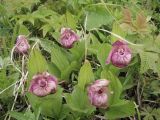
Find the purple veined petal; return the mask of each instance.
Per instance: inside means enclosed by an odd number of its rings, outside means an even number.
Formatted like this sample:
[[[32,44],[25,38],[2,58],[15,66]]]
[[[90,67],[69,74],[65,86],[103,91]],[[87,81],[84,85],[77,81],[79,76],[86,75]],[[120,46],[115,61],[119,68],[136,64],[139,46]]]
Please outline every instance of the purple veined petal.
[[[123,41],[119,40],[117,41],[115,43],[114,42],[112,46],[113,46],[111,51],[106,61],[106,64],[109,64],[110,62],[115,66],[121,68],[126,67],[130,62],[132,58],[131,49],[129,48],[127,43]]]
[[[111,81],[109,81],[105,79],[98,79],[100,80],[96,80],[95,83],[97,86],[108,86],[110,82]]]
[[[44,72],[43,73],[39,73],[33,76],[33,77],[30,84],[29,91],[30,92],[37,96],[41,96],[40,97],[48,95],[52,93],[55,93],[57,89],[57,86],[58,82],[56,77],[52,75],[48,74],[50,73]]]
[[[72,30],[69,28],[62,28],[61,31],[60,41],[61,45],[67,48],[72,48],[72,47],[74,43],[75,42],[79,40],[79,36]]]
[[[35,86],[31,92],[35,95],[41,97],[48,95],[51,91],[50,89],[44,89],[38,86]]]
[[[120,54],[116,52],[114,53],[113,53],[111,58],[112,64],[116,66],[117,67],[121,68],[125,67],[130,63],[131,59],[131,53],[129,52],[124,52],[123,56],[122,54],[121,56]]]
[[[106,61],[106,64],[110,64],[112,55],[114,53],[115,49],[116,48],[112,48],[111,51],[110,51]]]
[[[107,58],[106,63],[106,64],[110,64],[111,60],[112,51],[111,50]]]
[[[106,109],[108,105],[107,102],[108,104],[108,96],[109,92],[108,94],[108,89],[107,87],[109,83],[109,81],[104,79],[101,79],[97,80],[92,84],[90,86],[89,85],[87,90],[88,92],[88,96],[90,103],[94,106],[98,108],[101,108]]]
[[[56,91],[57,87],[57,83],[53,81],[48,81],[48,87],[46,88],[50,89],[53,93]]]
[[[106,108],[107,106],[108,97],[106,93],[105,95],[104,93],[100,95],[96,95],[94,101],[94,105],[95,103],[96,107],[102,108]]]
[[[30,46],[25,36],[23,35],[19,35],[17,38],[17,39],[15,47],[16,52],[24,54],[27,53],[28,49],[29,51]]]
[[[61,34],[63,34],[64,33],[66,29],[69,29],[67,28],[61,28]]]

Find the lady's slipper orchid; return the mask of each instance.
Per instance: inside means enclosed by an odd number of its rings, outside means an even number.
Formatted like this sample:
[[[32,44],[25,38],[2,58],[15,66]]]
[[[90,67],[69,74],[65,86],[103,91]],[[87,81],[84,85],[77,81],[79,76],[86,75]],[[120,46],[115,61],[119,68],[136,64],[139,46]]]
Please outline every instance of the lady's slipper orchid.
[[[58,82],[56,77],[52,75],[48,74],[50,73],[44,72],[42,73],[40,73],[34,76],[33,76],[30,86],[29,91],[37,96],[45,96],[51,93],[55,93],[57,88],[57,84]]]
[[[88,96],[91,104],[97,107],[98,108],[104,108],[104,109],[108,107],[108,94],[109,94],[107,86],[108,86],[109,82],[110,81],[103,79],[99,79],[101,80],[97,80],[92,84],[88,87]]]
[[[132,57],[131,52],[131,50],[128,46],[126,42],[119,40],[112,44],[112,46],[113,46],[111,51],[110,52],[108,57],[106,61],[106,64],[109,64],[111,61],[113,65],[120,68],[126,67],[130,62]]]
[[[17,38],[16,45],[15,50],[16,48],[16,52],[25,54],[26,52],[27,54],[28,49],[29,51],[30,46],[25,36],[23,35],[19,35]]]
[[[61,45],[67,48],[72,48],[72,47],[74,43],[74,42],[79,40],[79,36],[72,30],[69,28],[62,28],[61,31],[61,35],[60,39]]]

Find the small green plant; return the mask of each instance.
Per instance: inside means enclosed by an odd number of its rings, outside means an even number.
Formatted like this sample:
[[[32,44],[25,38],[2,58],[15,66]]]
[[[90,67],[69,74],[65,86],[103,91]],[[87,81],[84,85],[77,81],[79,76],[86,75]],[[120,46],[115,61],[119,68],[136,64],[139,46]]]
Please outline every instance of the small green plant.
[[[18,120],[88,120],[96,119],[113,120],[119,119],[154,120],[158,120],[160,115],[159,109],[160,95],[159,87],[160,73],[160,50],[159,19],[158,12],[160,3],[157,1],[136,0],[132,1],[123,0],[119,1],[113,0],[61,0],[57,1],[47,0],[13,0],[3,0],[0,5],[0,96],[0,119],[9,120],[15,119]]]

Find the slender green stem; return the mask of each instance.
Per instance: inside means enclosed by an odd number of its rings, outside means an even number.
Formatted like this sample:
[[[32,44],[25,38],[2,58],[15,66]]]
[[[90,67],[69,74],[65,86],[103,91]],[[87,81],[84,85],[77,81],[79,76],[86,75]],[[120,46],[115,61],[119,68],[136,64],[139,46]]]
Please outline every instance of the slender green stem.
[[[88,15],[86,12],[86,16],[84,24],[84,34],[85,46],[85,61],[87,57],[87,45],[86,32],[87,21],[88,17],[87,19]]]
[[[134,102],[137,113],[138,117],[138,120],[141,120],[140,114],[137,104]]]
[[[126,42],[131,45],[138,46],[144,46],[141,44],[135,44],[131,42],[130,42],[124,38],[114,33],[104,29],[95,28],[91,30],[98,30],[109,33],[110,34]]]
[[[122,5],[115,4],[107,3],[97,3],[95,4],[90,4],[87,6],[95,6],[102,5],[113,6],[117,6],[122,7]]]
[[[0,94],[1,94],[12,87],[20,81],[16,81],[16,82],[12,84],[6,88],[1,91],[0,90]]]

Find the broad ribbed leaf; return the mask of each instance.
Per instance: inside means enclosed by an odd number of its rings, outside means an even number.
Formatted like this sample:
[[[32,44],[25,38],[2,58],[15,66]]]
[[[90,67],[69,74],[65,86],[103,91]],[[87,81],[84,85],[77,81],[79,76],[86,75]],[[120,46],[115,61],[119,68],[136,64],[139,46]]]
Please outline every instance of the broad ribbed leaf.
[[[159,59],[156,65],[158,70],[157,73],[158,71],[159,78],[160,76],[160,59]]]
[[[66,94],[66,97],[67,103],[72,110],[78,112],[83,113],[90,114],[94,111],[95,107],[91,106],[91,103],[90,105],[89,101],[86,91],[83,90],[77,86],[73,89],[75,90],[71,93],[73,94]]]
[[[123,29],[122,31],[122,29],[118,23],[116,22],[115,22],[112,27],[112,32],[124,38],[125,38],[126,35],[126,31],[125,33]],[[118,40],[118,38],[112,35],[111,37],[112,43]]]
[[[12,115],[10,116],[16,119],[17,120],[35,120],[35,118],[34,114],[30,114],[30,116],[27,116],[23,114],[25,113],[15,112],[13,111],[8,114]]]
[[[40,42],[41,47],[48,52],[51,53],[52,49],[54,46],[54,42],[46,39],[42,40]]]
[[[44,97],[38,97],[32,94],[28,93],[27,96],[29,100],[30,104],[31,104],[34,111],[37,110],[37,107],[40,107],[42,112],[40,113],[46,116],[53,117],[58,119],[63,106],[62,105],[62,89],[60,88],[58,88],[57,92],[54,94],[49,95]]]
[[[147,72],[147,70],[151,69],[155,72],[159,72],[156,64],[158,60],[158,54],[151,52],[140,52],[141,63],[140,72],[142,73]]]
[[[74,16],[69,12],[67,10],[66,14],[67,26],[73,29],[74,31],[76,28],[76,20]]]
[[[111,24],[113,19],[111,15],[110,13],[109,15],[109,13],[105,8],[104,6],[90,6],[92,7],[88,8],[87,24],[87,29],[89,30],[94,28],[99,27],[102,25],[104,25]]]
[[[19,12],[21,9],[22,8],[26,8],[31,9],[31,8],[34,4],[39,2],[39,0],[26,0],[28,1],[24,0],[13,0],[15,1],[11,0],[5,0],[4,3],[5,1],[5,6],[8,13],[12,14],[17,11]]]
[[[61,72],[65,70],[69,65],[69,62],[66,56],[61,50],[57,48],[53,48],[52,51],[51,56],[51,60],[58,68]]]
[[[36,49],[32,50],[32,51],[29,58],[28,65],[28,69],[30,77],[39,72],[39,73],[42,72],[46,71],[47,69],[47,63],[45,59],[42,55],[40,51]]]
[[[29,31],[27,27],[21,24],[19,30],[19,34],[25,35],[29,35],[30,32]]]
[[[53,74],[54,75],[58,78],[61,78],[61,72],[60,71],[54,63],[50,62],[48,62],[48,69],[49,73]]]
[[[111,46],[108,44],[103,44],[99,45],[99,46],[97,54],[97,57],[103,68],[104,66],[105,68],[106,60],[107,58],[111,49]]]
[[[40,28],[43,30],[43,37],[47,36],[46,35],[52,28],[49,24],[46,24]]]
[[[120,100],[120,96],[122,91],[122,87],[121,83],[117,77],[109,71],[106,69],[104,69],[101,74],[101,78],[104,79],[102,78],[109,80],[110,82],[109,86],[111,94],[110,95],[109,103],[110,105],[115,104]]]
[[[124,101],[121,101],[118,103],[114,105],[109,107],[108,111],[106,111],[105,116],[107,119],[112,119],[123,118],[127,117],[132,116],[135,114],[135,106],[133,102],[122,100]]]
[[[94,76],[91,65],[90,65],[89,61],[85,61],[84,65],[81,67],[78,78],[78,86],[83,90],[87,84],[88,84],[94,80]]]
[[[70,73],[74,70],[75,70],[80,67],[81,66],[79,66],[77,61],[75,61],[71,62],[71,64],[62,72],[61,73],[61,79],[69,79]]]

